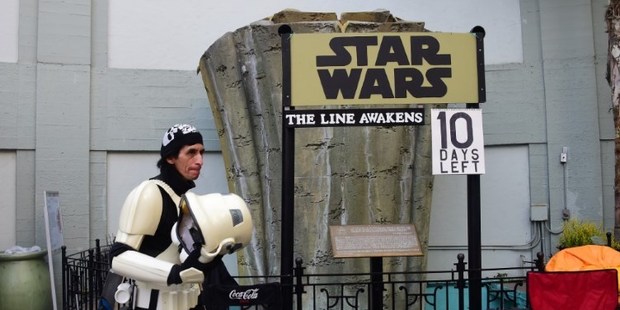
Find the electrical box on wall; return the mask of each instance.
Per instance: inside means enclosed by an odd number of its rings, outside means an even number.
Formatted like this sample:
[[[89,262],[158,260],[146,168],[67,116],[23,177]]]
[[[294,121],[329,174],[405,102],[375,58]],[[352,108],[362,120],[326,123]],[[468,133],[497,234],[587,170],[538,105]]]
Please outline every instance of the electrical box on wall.
[[[534,204],[536,205],[531,205],[530,212],[530,220],[533,221],[547,221],[548,219],[548,206],[545,204]]]

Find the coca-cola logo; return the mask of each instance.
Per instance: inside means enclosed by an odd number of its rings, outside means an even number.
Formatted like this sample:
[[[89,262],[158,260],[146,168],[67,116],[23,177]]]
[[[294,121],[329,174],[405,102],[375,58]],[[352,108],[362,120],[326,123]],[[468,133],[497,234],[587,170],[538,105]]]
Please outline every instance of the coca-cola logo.
[[[235,290],[230,291],[229,295],[229,299],[234,300],[232,299],[243,300],[253,300],[258,299],[258,288],[251,288],[253,289],[248,289],[244,291],[240,291],[238,292]]]

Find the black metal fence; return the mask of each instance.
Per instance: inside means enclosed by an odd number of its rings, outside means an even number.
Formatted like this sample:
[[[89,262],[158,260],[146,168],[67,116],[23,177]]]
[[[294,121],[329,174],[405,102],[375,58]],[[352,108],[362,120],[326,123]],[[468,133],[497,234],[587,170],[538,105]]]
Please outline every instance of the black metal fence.
[[[78,310],[97,309],[99,297],[102,292],[104,283],[111,266],[111,260],[109,256],[109,246],[100,246],[100,242],[97,238],[95,247],[84,251],[69,255],[66,254],[66,247],[62,246],[62,295],[63,309],[73,309]]]
[[[250,277],[235,277],[244,288],[269,283],[292,283],[293,301],[293,310],[308,309],[377,309],[373,300],[377,295],[372,293],[379,290],[381,298],[380,309],[439,309],[443,310],[467,308],[469,280],[465,277],[467,271],[464,256],[460,253],[453,269],[440,271],[410,272],[392,272],[375,275],[371,273],[323,274],[306,274],[302,259],[297,259],[291,281],[282,281],[282,275]],[[100,246],[98,239],[95,248],[69,255],[62,249],[62,267],[63,308],[67,310],[84,310],[97,309],[100,295],[111,264],[109,253],[109,246]],[[483,309],[528,309],[525,272],[542,267],[542,255],[525,267],[517,267],[482,269],[483,274],[492,275],[481,279]],[[263,309],[263,306],[251,305],[241,305],[236,309]],[[524,276],[507,276],[520,269]]]

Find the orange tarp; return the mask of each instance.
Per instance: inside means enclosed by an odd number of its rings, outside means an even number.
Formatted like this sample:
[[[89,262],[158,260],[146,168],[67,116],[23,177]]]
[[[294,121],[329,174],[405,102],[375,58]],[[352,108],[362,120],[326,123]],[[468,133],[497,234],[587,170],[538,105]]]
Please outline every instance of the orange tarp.
[[[560,251],[551,257],[545,268],[546,271],[570,271],[589,270],[612,269],[618,270],[619,284],[620,282],[620,253],[614,249],[606,246],[594,245],[587,245],[583,246],[567,248]]]

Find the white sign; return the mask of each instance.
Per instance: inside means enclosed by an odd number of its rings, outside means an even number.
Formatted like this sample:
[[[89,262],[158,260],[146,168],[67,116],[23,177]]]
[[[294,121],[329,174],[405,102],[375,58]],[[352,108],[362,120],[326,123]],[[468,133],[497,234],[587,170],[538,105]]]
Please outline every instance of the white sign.
[[[54,251],[60,249],[64,244],[62,226],[62,221],[60,208],[59,201],[59,193],[56,191],[44,191],[45,199],[45,211],[44,216],[45,216],[47,232],[48,242],[48,250]]]
[[[432,151],[433,175],[456,174],[485,174],[484,148],[482,118],[482,113],[480,109],[431,109],[432,141]]]
[[[59,193],[56,191],[44,191],[44,210],[45,208],[44,216],[45,220],[48,262],[51,286],[51,292],[53,304],[53,309],[56,310],[57,306],[55,284],[55,279],[53,253],[59,249],[64,245],[64,241],[62,229],[62,219],[59,201]]]
[[[413,108],[397,109],[393,108],[391,109],[368,109],[340,110],[320,109],[322,110],[292,110],[284,111],[284,122],[286,127],[327,127],[350,126],[394,126],[417,125],[424,125],[424,108]]]

